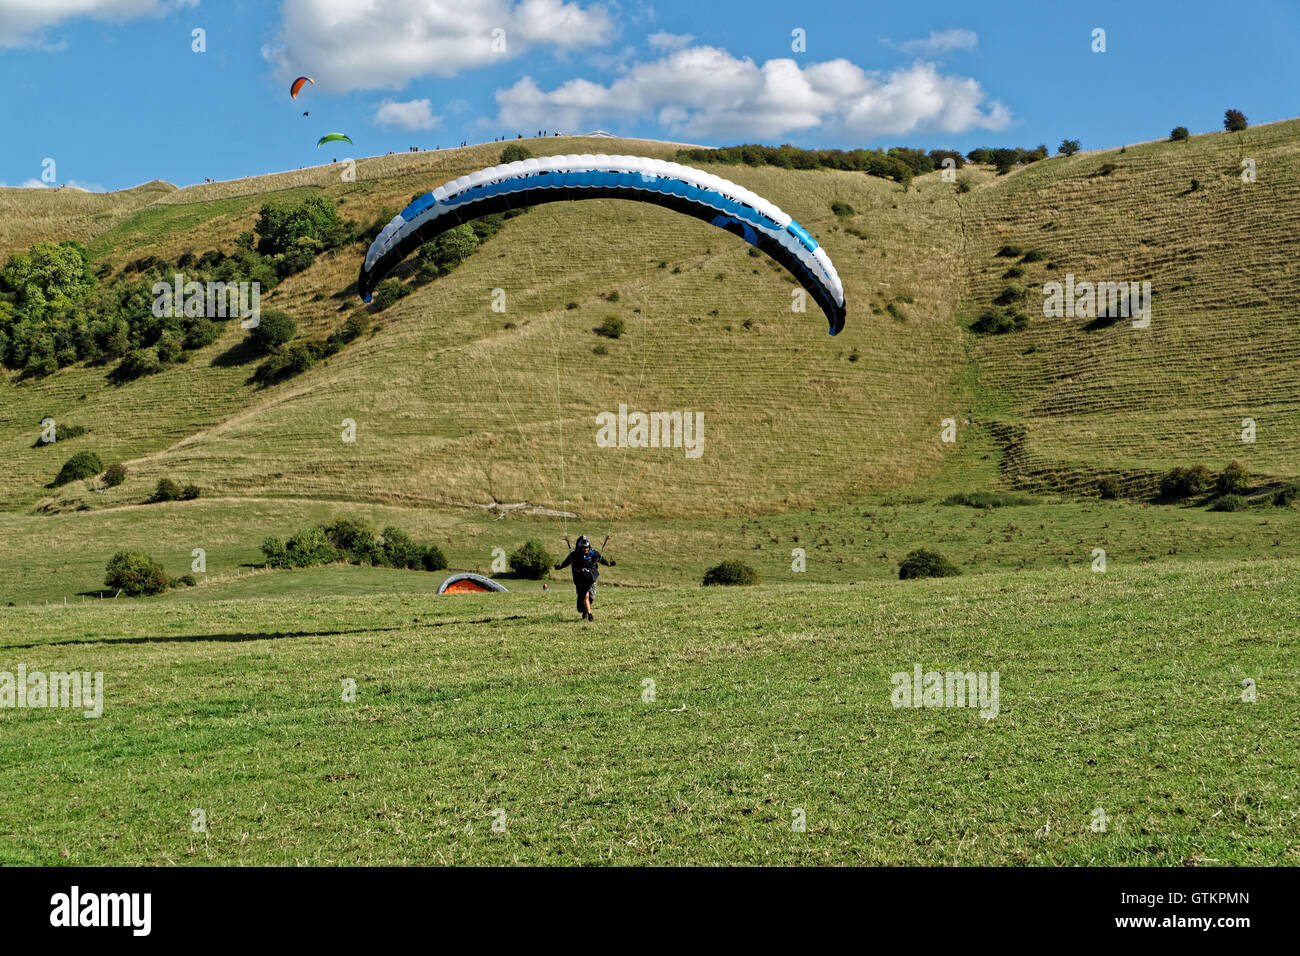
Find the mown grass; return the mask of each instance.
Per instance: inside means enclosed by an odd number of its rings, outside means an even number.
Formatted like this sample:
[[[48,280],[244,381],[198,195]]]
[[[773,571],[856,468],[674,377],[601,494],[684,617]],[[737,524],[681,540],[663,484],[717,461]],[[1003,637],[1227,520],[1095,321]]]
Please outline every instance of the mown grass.
[[[393,592],[318,598],[1,611],[0,669],[102,670],[107,690],[101,719],[55,710],[0,710],[0,862],[57,864],[652,863],[1296,864],[1300,848],[1296,801],[1299,657],[1289,623],[1300,611],[1300,562],[1290,558],[1242,567],[1227,562],[1117,570],[1098,576],[1079,569],[823,588],[679,589],[604,595],[595,625],[578,625],[567,593],[448,598]],[[969,709],[894,709],[889,675],[923,668],[1000,672],[1000,713],[988,722]],[[205,810],[208,833],[190,832],[193,809]],[[1258,702],[1242,702],[1242,680],[1257,683]],[[356,703],[342,702],[343,680],[356,680]],[[1099,807],[1109,819],[1104,834],[1089,828]],[[793,811],[806,813],[807,833],[792,830]],[[496,810],[504,810],[505,832],[492,831]]]

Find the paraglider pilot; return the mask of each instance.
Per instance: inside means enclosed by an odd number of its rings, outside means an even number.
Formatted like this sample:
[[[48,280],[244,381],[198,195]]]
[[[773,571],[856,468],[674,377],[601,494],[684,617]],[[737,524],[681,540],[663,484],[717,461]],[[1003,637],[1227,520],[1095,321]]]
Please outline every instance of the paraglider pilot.
[[[577,608],[583,620],[593,621],[594,617],[591,610],[596,590],[597,579],[599,574],[598,565],[613,567],[617,562],[603,558],[601,553],[592,548],[589,539],[585,536],[579,536],[573,551],[554,569],[559,570],[570,566],[577,597]]]

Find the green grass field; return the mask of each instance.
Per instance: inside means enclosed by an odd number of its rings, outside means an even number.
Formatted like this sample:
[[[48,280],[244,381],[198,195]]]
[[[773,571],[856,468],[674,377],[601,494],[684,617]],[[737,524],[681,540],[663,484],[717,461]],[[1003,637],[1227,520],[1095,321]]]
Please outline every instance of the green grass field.
[[[370,578],[361,593],[349,593],[347,568],[288,573],[285,585],[334,592],[310,599],[252,595],[200,603],[5,610],[1,666],[104,672],[104,716],[50,710],[0,711],[5,802],[0,852],[3,863],[259,864],[434,863],[1296,864],[1300,659],[1292,639],[1300,602],[1300,562],[1289,559],[1120,569],[1004,572],[939,581],[723,590],[666,589],[605,595],[596,625],[577,624],[567,591],[441,599]],[[987,721],[971,710],[894,708],[890,674],[927,669],[999,672],[999,714]],[[192,832],[192,810],[204,811],[207,833]],[[1242,701],[1244,679],[1256,681],[1258,700]],[[343,703],[344,680],[356,681],[356,702]],[[1107,815],[1105,832],[1092,830],[1097,808]],[[806,833],[791,823],[803,810]]]
[[[105,713],[0,707],[0,864],[686,863],[1195,865],[1300,863],[1299,510],[1266,503],[1266,491],[1300,476],[1296,244],[1300,237],[1300,120],[1246,130],[1042,161],[1004,176],[967,168],[964,192],[933,173],[902,186],[851,172],[709,166],[781,205],[820,239],[843,276],[850,305],[846,331],[829,339],[821,315],[790,313],[790,280],[732,236],[657,208],[610,200],[545,206],[510,221],[457,269],[374,316],[369,333],[301,375],[262,389],[233,354],[244,333],[232,322],[188,363],[117,386],[102,365],[0,380],[0,670],[103,672]],[[499,143],[362,160],[351,184],[330,166],[179,189],[160,182],[113,194],[0,189],[0,258],[44,239],[76,238],[115,271],[134,258],[232,249],[265,200],[325,195],[359,223],[498,158]],[[559,557],[563,534],[612,535],[594,624],[579,624],[566,572],[541,583],[507,578],[510,595],[437,597],[440,573],[335,565],[283,572],[264,569],[260,542],[347,515],[442,547],[453,569],[490,573],[494,552],[536,537]],[[363,308],[351,290],[365,245],[326,253],[263,300],[318,337]],[[1040,317],[1042,286],[1065,277],[1152,281],[1156,302],[1151,328]],[[595,414],[619,406],[704,412],[703,457],[596,448]],[[924,670],[999,673],[999,713],[891,706],[891,674]],[[1239,512],[1154,502],[1150,490],[1166,468],[1200,462],[1217,471],[1234,458],[1249,468],[1254,503]],[[106,561],[120,548],[144,549],[177,578],[204,552],[197,585],[150,598],[101,598]],[[1034,318],[1022,332],[977,337],[964,328],[1007,285],[1014,266]],[[525,142],[536,153],[622,152],[670,158],[671,144],[567,137]],[[112,489],[95,479],[48,487],[63,462],[81,450],[127,466],[128,480]],[[899,582],[898,561],[923,545],[950,557],[960,577]],[[738,590],[700,587],[705,570],[728,557],[752,565],[763,584]],[[985,509],[943,503],[971,491],[1029,494],[1027,502]],[[161,477],[199,486],[198,500],[145,504]],[[45,448],[36,442],[46,415],[88,431]],[[592,334],[607,315],[627,323],[617,341]],[[1258,183],[1237,178],[1242,156],[1257,160]],[[1121,480],[1117,501],[1098,497],[1101,477]],[[506,290],[507,312],[491,311],[493,289]]]

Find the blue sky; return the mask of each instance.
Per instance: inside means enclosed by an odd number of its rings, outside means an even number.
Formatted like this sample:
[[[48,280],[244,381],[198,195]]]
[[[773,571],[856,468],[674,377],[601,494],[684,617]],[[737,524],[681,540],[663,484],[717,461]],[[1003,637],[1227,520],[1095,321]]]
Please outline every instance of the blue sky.
[[[1161,137],[1177,124],[1198,132],[1220,129],[1225,108],[1240,108],[1253,124],[1300,116],[1300,84],[1292,65],[1300,29],[1300,3],[1257,0],[1243,7],[1204,2],[925,4],[920,3],[709,1],[463,0],[0,0],[0,184],[39,186],[43,159],[54,158],[57,182],[113,190],[158,178],[182,185],[318,164],[331,159],[481,141],[544,129],[578,133],[599,128],[626,135],[717,145],[751,141],[829,147],[954,147],[1057,144],[1067,136],[1095,149]],[[316,78],[296,102],[288,97],[288,82],[301,71]],[[320,134],[346,131],[356,144],[315,148]],[[1094,28],[1105,29],[1106,52],[1092,52]],[[191,51],[195,28],[205,30],[206,53]],[[806,37],[805,50],[792,50],[795,29]]]

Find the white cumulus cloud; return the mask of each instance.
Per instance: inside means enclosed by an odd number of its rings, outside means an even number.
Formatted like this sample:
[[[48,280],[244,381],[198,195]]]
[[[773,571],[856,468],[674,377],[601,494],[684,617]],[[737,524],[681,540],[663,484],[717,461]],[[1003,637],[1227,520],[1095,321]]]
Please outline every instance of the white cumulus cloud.
[[[929,132],[955,133],[973,129],[1003,130],[1012,118],[1006,106],[989,98],[975,79],[941,73],[935,65],[922,62],[884,74],[868,71],[843,58],[802,66],[793,59],[773,59],[760,64],[712,46],[688,46],[654,60],[638,63],[607,84],[576,78],[545,91],[529,76],[496,93],[500,123],[506,128],[542,127],[570,132],[605,123],[642,121],[650,116],[671,133],[699,139],[750,137],[768,139],[809,131],[867,140],[877,136]]]
[[[375,113],[375,122],[379,125],[414,131],[431,129],[442,119],[432,113],[430,99],[422,98],[403,102],[386,99],[381,102]]]
[[[694,37],[688,34],[675,34],[664,31],[659,31],[648,36],[647,41],[651,47],[658,50],[671,52],[686,47],[693,41]]]
[[[331,92],[399,87],[421,76],[452,76],[471,68],[503,62],[538,46],[565,53],[596,47],[610,41],[616,32],[613,18],[603,5],[559,0],[480,0],[472,5],[461,0],[284,0],[281,26],[274,41],[263,48],[263,55],[284,79],[303,72],[312,75],[323,88]]]
[[[0,47],[34,46],[57,50],[62,48],[62,43],[48,43],[44,38],[45,31],[65,21],[85,17],[115,22],[120,22],[143,17],[158,17],[180,8],[197,6],[198,0],[0,0]]]
[[[936,56],[955,50],[972,50],[976,48],[978,40],[977,34],[969,30],[957,28],[933,32],[926,38],[907,41],[898,46],[905,52],[922,56]]]

